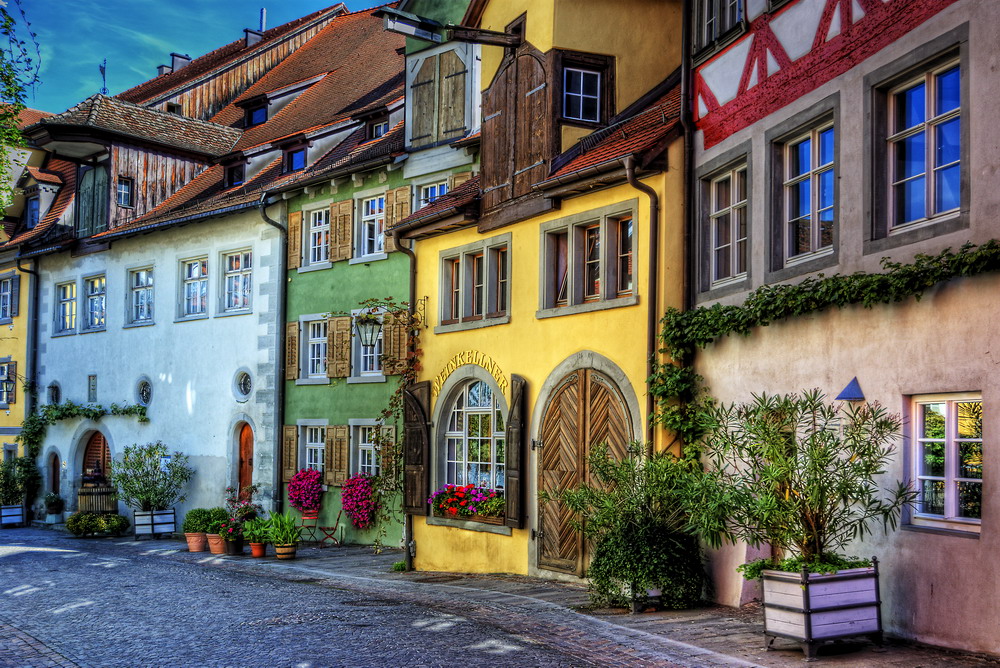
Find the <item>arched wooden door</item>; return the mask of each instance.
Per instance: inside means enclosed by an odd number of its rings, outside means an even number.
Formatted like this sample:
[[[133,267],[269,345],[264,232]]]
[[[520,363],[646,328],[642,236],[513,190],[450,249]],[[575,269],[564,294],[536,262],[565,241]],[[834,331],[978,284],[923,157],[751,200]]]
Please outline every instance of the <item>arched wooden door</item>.
[[[60,460],[58,454],[53,453],[50,458],[50,491],[55,494],[60,494]]]
[[[241,498],[244,498],[243,489],[251,485],[253,476],[253,466],[254,436],[252,428],[248,424],[244,423],[240,429],[239,438],[239,455],[238,486]]]
[[[587,462],[591,445],[606,442],[613,457],[620,458],[626,454],[628,444],[633,436],[631,419],[622,395],[610,379],[591,368],[573,372],[561,381],[546,408],[541,427],[541,445],[538,470],[538,490],[552,494],[590,480]],[[539,502],[539,534],[538,567],[583,576],[586,559],[583,537],[570,525],[574,515],[558,501]]]
[[[101,432],[95,432],[89,439],[85,449],[83,468],[83,483],[97,486],[106,484],[110,469],[109,465],[111,459],[107,441]]]

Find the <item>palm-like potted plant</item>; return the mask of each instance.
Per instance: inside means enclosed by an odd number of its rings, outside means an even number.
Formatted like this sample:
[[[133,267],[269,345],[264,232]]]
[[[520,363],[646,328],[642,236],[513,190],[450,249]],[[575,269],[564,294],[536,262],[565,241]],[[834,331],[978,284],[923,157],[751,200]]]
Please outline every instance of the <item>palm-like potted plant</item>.
[[[187,456],[177,452],[170,454],[162,442],[141,445],[134,444],[125,448],[122,459],[111,462],[111,479],[119,494],[119,498],[134,510],[133,522],[136,536],[174,533],[176,524],[173,505],[186,500],[182,490],[195,473],[189,465]]]
[[[244,525],[244,536],[246,541],[250,544],[252,556],[258,558],[266,556],[266,545],[270,538],[270,520],[258,517],[246,521]]]
[[[201,508],[194,508],[186,514],[182,527],[190,552],[201,552],[207,550],[207,533],[208,525],[211,520],[211,513],[209,509]]]
[[[287,512],[282,513],[275,513],[271,515],[270,540],[274,546],[277,559],[294,559],[296,555],[297,545],[299,541],[299,529],[294,514]]]
[[[209,550],[213,554],[225,554],[225,541],[220,533],[222,525],[227,521],[229,515],[225,508],[219,507],[209,509],[207,519],[205,524],[206,534]]]
[[[828,404],[819,389],[785,396],[756,395],[750,403],[716,407],[705,443],[711,465],[696,487],[690,508],[691,520],[708,542],[717,547],[723,538],[755,545],[771,545],[772,556],[740,567],[745,576],[763,578],[766,635],[772,640],[780,636],[801,641],[808,658],[814,658],[817,646],[825,640],[865,634],[881,640],[877,560],[858,560],[840,554],[849,541],[870,535],[874,521],[880,521],[886,529],[895,528],[903,508],[914,502],[915,492],[900,481],[891,490],[882,490],[877,483],[892,459],[901,421],[880,405],[865,403]]]

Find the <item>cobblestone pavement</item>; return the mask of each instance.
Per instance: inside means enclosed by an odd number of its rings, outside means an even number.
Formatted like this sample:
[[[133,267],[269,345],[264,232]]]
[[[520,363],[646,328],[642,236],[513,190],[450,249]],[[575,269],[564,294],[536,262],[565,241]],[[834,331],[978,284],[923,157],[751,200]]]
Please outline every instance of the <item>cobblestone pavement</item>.
[[[580,615],[588,600],[584,586],[516,576],[390,572],[391,563],[402,557],[397,550],[374,556],[368,548],[300,548],[298,559],[290,562],[189,553],[183,541],[79,540],[53,532],[26,529],[0,532],[0,666],[127,665],[261,665],[278,666],[373,665],[610,666],[801,666],[803,653],[789,642],[779,651],[764,652],[759,610],[719,608],[623,615],[608,611]],[[839,667],[1000,666],[997,660],[896,642],[882,653],[869,643],[844,643],[821,651],[822,664]]]

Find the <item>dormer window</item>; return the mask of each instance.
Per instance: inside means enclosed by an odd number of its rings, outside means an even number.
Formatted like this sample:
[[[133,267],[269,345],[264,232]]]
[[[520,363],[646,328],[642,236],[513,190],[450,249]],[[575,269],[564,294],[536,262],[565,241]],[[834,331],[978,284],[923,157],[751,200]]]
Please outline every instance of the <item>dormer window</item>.
[[[600,99],[601,77],[599,72],[566,67],[564,71],[563,106],[563,114],[566,119],[593,122],[600,122]]]
[[[116,201],[118,206],[127,207],[133,207],[133,187],[134,183],[132,179],[119,176],[117,180],[116,193]]]
[[[301,147],[286,150],[284,156],[284,173],[292,172],[304,169],[306,165],[306,151],[305,147]]]
[[[604,55],[569,51],[557,51],[557,68],[552,78],[561,109],[559,122],[590,127],[607,123],[614,114],[614,57]]]
[[[267,104],[262,104],[254,107],[247,108],[246,113],[246,127],[251,127],[265,123],[267,120]]]
[[[35,196],[27,199],[25,211],[25,222],[28,229],[33,229],[39,221],[40,211],[40,206],[39,197]]]
[[[389,124],[387,119],[383,119],[381,120],[373,121],[368,124],[368,135],[369,139],[375,139],[381,137],[387,133],[389,128]]]
[[[245,166],[242,164],[228,166],[225,171],[225,183],[227,188],[244,184],[245,174]]]
[[[167,102],[165,108],[166,112],[178,115],[182,115],[183,109],[182,104],[171,102]]]

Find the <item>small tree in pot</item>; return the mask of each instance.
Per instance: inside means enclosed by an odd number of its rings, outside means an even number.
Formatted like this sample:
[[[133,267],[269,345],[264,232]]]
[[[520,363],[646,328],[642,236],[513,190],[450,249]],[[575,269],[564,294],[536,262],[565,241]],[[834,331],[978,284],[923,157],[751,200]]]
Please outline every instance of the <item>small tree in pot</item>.
[[[21,480],[17,473],[16,460],[0,461],[0,507],[2,507],[2,515],[0,515],[0,525],[21,524],[26,521],[24,503],[24,488]]]
[[[136,444],[126,447],[122,458],[111,462],[111,479],[121,499],[134,510],[135,537],[141,534],[155,535],[175,532],[175,519],[173,505],[186,500],[182,490],[195,473],[188,463],[188,457],[180,452],[169,453],[164,443],[157,442],[142,445]]]

